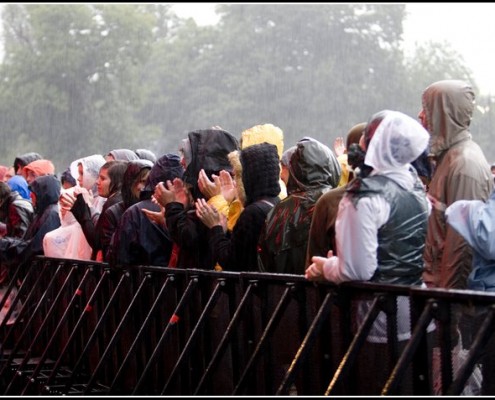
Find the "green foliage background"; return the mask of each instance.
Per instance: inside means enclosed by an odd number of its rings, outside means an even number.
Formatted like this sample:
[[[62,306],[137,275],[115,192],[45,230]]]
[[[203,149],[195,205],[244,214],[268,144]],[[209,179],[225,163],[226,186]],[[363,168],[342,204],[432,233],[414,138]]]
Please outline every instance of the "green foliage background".
[[[159,156],[167,152],[176,152],[180,141],[189,131],[219,125],[239,137],[242,131],[256,124],[272,123],[284,129],[286,149],[305,136],[311,136],[331,146],[337,136],[345,136],[349,128],[383,109],[398,110],[415,117],[421,107],[421,92],[432,82],[442,79],[465,79],[476,85],[461,56],[447,43],[429,43],[417,49],[412,57],[405,58],[402,23],[406,16],[405,4],[219,4],[216,9],[221,21],[214,26],[197,26],[193,19],[182,20],[174,14],[169,3],[141,4],[54,4],[6,4],[2,13],[4,58],[0,68],[0,164],[11,165],[17,155],[33,150],[53,161],[59,173],[74,160],[92,154],[104,154],[115,148],[149,148]],[[472,128],[473,137],[482,146],[489,161],[495,160],[495,144],[491,137],[494,125],[491,98],[478,97]]]

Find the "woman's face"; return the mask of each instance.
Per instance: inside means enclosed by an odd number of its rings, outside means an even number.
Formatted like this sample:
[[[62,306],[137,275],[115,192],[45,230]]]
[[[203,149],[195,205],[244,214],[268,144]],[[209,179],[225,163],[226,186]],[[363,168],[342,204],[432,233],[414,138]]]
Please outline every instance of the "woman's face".
[[[99,175],[96,181],[98,195],[102,197],[107,198],[110,196],[110,188],[111,180],[108,174],[108,170],[107,168],[103,168],[101,169],[100,170]]]
[[[142,171],[142,172],[133,184],[132,189],[133,196],[138,199],[140,198],[140,193],[144,188],[146,184],[146,181],[151,170],[147,169]]]
[[[80,187],[83,187],[83,172],[84,174],[83,167],[83,166],[80,162],[78,165],[78,176],[77,180],[79,184]]]

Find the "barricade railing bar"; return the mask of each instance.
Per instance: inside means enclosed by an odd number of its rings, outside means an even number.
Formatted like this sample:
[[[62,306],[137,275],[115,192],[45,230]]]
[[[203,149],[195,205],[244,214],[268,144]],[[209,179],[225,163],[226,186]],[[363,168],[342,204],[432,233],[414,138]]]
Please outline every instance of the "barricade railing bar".
[[[309,282],[303,276],[249,272],[233,272],[167,268],[141,265],[126,269],[112,268],[105,263],[37,257],[21,272],[11,270],[11,278],[0,293],[0,305],[4,307],[4,318],[0,323],[0,392],[5,395],[30,396],[34,395],[163,396],[181,395],[238,396],[266,395],[341,396],[370,395],[494,395],[495,389],[491,381],[495,362],[489,362],[494,357],[495,295],[476,291],[432,289],[365,282],[349,282],[339,285],[323,282]]]

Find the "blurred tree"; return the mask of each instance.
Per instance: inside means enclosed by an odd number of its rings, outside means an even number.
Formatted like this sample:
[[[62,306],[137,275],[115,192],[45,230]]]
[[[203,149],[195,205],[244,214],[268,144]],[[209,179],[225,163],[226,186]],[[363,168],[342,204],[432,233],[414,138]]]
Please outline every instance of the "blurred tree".
[[[151,77],[156,95],[148,99],[147,110],[159,110],[152,119],[166,132],[179,133],[183,138],[188,130],[220,125],[236,135],[255,124],[270,122],[280,126],[285,133],[288,146],[307,134],[327,143],[333,142],[333,137],[343,135],[354,124],[365,119],[378,109],[390,106],[398,82],[404,78],[403,57],[400,49],[405,5],[339,4],[221,4],[216,8],[221,17],[220,23],[214,27],[198,28],[193,22],[184,26],[176,41],[164,43],[154,52]],[[159,99],[161,105],[155,108],[153,99]]]
[[[350,127],[382,109],[392,109],[416,116],[421,106],[421,93],[428,84],[439,79],[454,78],[472,80],[471,72],[464,67],[464,60],[445,43],[430,43],[416,49],[412,56],[406,56],[403,48],[402,23],[405,18],[405,4],[344,3],[286,4],[263,4],[221,3],[216,6],[221,21],[213,26],[198,26],[193,19],[179,19],[168,3],[102,4],[5,4],[3,13],[5,58],[0,68],[0,137],[4,146],[0,148],[0,158],[9,161],[24,151],[37,151],[54,161],[59,171],[76,158],[95,153],[104,153],[116,147],[147,147],[159,154],[176,151],[179,142],[189,131],[219,125],[239,137],[242,130],[261,123],[272,123],[284,129],[286,148],[304,136],[311,136],[331,146],[335,138],[346,134]],[[481,103],[473,122],[473,131],[482,126],[478,142],[492,144],[491,139],[485,139],[493,129],[491,99],[477,99]]]
[[[72,160],[89,154],[106,152],[116,147],[132,146],[135,142],[137,128],[134,117],[134,110],[140,107],[143,92],[138,80],[139,74],[151,51],[153,28],[157,25],[153,15],[140,5],[108,4],[7,4],[3,14],[5,45],[5,58],[0,70],[1,81],[0,96],[2,104],[1,134],[9,145],[3,152],[2,156],[12,159],[26,148],[39,152],[55,162],[58,170],[65,168]]]

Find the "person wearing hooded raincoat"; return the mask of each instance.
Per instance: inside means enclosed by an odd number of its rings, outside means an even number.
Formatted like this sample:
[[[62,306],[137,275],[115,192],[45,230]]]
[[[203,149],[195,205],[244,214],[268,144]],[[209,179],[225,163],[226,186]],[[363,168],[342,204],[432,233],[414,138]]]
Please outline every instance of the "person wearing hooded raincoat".
[[[11,189],[10,185],[4,182],[0,182],[0,221],[5,224],[5,234],[1,236],[8,236],[22,238],[27,231],[34,217],[34,209],[30,200],[25,199],[16,191]]]
[[[7,182],[12,191],[17,191],[21,196],[24,199],[31,201],[29,186],[27,182],[23,176],[19,175],[14,175],[16,176],[11,177]]]
[[[238,140],[230,133],[221,129],[206,129],[189,132],[187,140],[182,143],[182,148],[187,149],[184,154],[186,168],[182,180],[176,179],[169,185],[165,182],[160,182],[155,188],[154,197],[165,209],[165,216],[167,227],[178,250],[178,254],[176,268],[187,268],[213,269],[216,265],[209,248],[207,237],[208,228],[197,218],[194,206],[196,199],[204,197],[198,184],[200,172],[203,169],[208,179],[213,180],[212,176],[217,175],[223,170],[231,171],[232,167],[229,161],[228,155],[239,148]]]
[[[153,163],[155,163],[157,161],[157,157],[155,153],[152,151],[148,149],[141,148],[135,150],[136,155],[141,159],[143,159],[151,161]]]
[[[276,145],[279,158],[281,161],[284,151],[284,136],[283,131],[281,128],[270,123],[263,124],[259,124],[245,130],[241,133],[240,144],[241,151],[254,144],[258,144],[264,142]],[[279,196],[282,201],[287,195],[287,189],[285,183],[281,178],[279,184],[281,190]]]
[[[61,189],[61,185],[59,179],[53,175],[47,175],[36,178],[30,186],[33,208],[34,206],[34,218],[25,234],[23,238],[7,237],[0,239],[0,261],[11,267],[22,268],[34,255],[43,255],[43,238],[47,233],[56,229],[61,225],[58,203]]]
[[[289,172],[290,160],[297,147],[296,144],[283,152],[281,159],[281,179],[284,183],[286,187],[289,179]]]
[[[345,192],[346,185],[342,185],[342,175],[338,187],[332,189],[322,194],[315,203],[308,235],[307,249],[305,265],[305,269],[310,265],[312,256],[320,256],[325,257],[330,249],[335,252],[335,222],[339,203]],[[343,172],[342,165],[347,171],[347,178],[350,182],[354,177],[354,173],[361,173],[364,161],[364,157],[356,157],[356,153],[361,153],[357,148],[361,137],[366,126],[366,123],[360,123],[353,126],[348,132],[346,138],[346,144],[345,163],[342,157],[337,157]]]
[[[31,162],[23,168],[22,174],[26,180],[29,185],[35,178],[40,176],[47,175],[55,175],[55,169],[54,165],[50,160],[46,159],[40,159]]]
[[[329,147],[310,137],[306,137],[298,141],[289,163],[289,176],[287,186],[288,196],[276,205],[269,213],[259,239],[258,250],[261,271],[304,275],[306,267],[305,262],[309,230],[315,203],[322,194],[338,185],[341,171],[339,163],[335,155]]]
[[[8,282],[16,276],[16,282],[22,282],[26,274],[29,267],[29,262],[35,255],[43,255],[43,249],[42,242],[43,238],[47,233],[60,226],[60,220],[57,203],[60,193],[60,181],[53,175],[46,175],[35,179],[30,186],[31,196],[31,200],[34,210],[34,217],[23,237],[7,236],[0,239],[0,263],[2,266],[2,282]],[[6,301],[3,308],[0,311],[0,321],[3,321],[8,313],[10,317],[6,324],[9,325],[15,322],[18,314],[22,307],[21,302],[13,302],[18,290],[14,286],[8,295],[10,301]],[[7,294],[2,287],[0,294],[2,297]],[[14,310],[11,310],[13,304],[16,304]]]
[[[100,218],[102,221],[102,229],[100,238],[102,246],[103,260],[109,262],[111,265],[116,266],[119,252],[120,250],[116,242],[117,239],[114,234],[125,211],[130,207],[140,201],[140,195],[146,184],[150,172],[153,165],[152,161],[141,159],[128,162],[123,178],[121,190],[121,194],[122,200],[108,208]]]
[[[64,193],[61,198],[61,207],[70,210],[73,206],[79,193],[83,194],[90,208],[92,221],[96,224],[104,204],[107,199],[98,195],[97,186],[96,182],[98,178],[100,169],[106,162],[104,157],[99,154],[96,154],[73,161],[69,166],[72,176],[77,176],[78,187],[73,192],[69,191]]]
[[[16,191],[11,189],[9,184],[0,181],[0,237],[6,236],[10,237],[23,238],[33,220],[34,214],[34,209],[31,200],[26,200]],[[0,263],[0,284],[4,283],[8,275],[8,267],[1,262]],[[21,179],[25,181],[21,176],[17,177]]]
[[[213,260],[219,263],[223,270],[232,271],[259,271],[257,245],[266,217],[271,210],[280,200],[280,161],[276,146],[269,143],[259,143],[229,154],[229,159],[232,164],[239,198],[243,205],[243,210],[230,235],[226,235],[226,225],[217,209],[209,204],[203,199],[199,199],[196,203],[196,215],[208,227],[208,241]]]
[[[315,203],[323,193],[337,186],[340,178],[340,166],[336,157],[329,147],[310,137],[305,137],[298,141],[287,164],[288,169],[287,188],[288,196],[277,204],[268,214],[258,242],[259,269],[264,272],[294,274],[303,275],[306,268],[305,263],[308,235]],[[302,338],[295,334],[287,337],[287,331],[293,322],[294,318],[300,318],[297,304],[294,302],[287,305],[286,311],[279,322],[278,327],[270,339],[270,348],[276,349],[277,359],[275,370],[274,389],[280,384],[280,380],[290,363],[301,342]],[[270,299],[278,299],[275,292],[280,291],[279,297],[286,288],[282,286],[273,288],[267,307],[272,310],[277,304],[271,304]],[[300,388],[301,383],[296,380],[296,387]]]
[[[372,116],[366,127],[362,141],[365,152],[365,164],[373,168],[367,177],[354,179],[340,202],[336,223],[336,239],[337,257],[330,251],[327,257],[314,256],[306,272],[307,280],[327,280],[338,284],[347,281],[367,281],[390,284],[426,287],[422,279],[423,265],[423,254],[427,224],[430,207],[421,181],[411,163],[427,148],[429,136],[426,130],[415,120],[401,112],[385,110]],[[391,370],[391,364],[387,364],[387,319],[384,312],[380,312],[367,338],[366,355],[358,364],[358,368],[369,368],[370,363],[383,362],[382,375],[373,381],[365,382],[363,395],[379,395]],[[404,296],[397,296],[397,336],[399,347],[403,348],[411,336],[410,326],[410,308],[408,298]],[[362,301],[358,303],[357,319],[362,322],[371,305],[371,301]],[[411,394],[411,376],[408,372],[399,389],[400,394]],[[434,331],[434,325],[430,324],[428,331]]]
[[[76,196],[76,200],[71,208],[71,212],[81,226],[85,237],[87,241],[92,247],[91,260],[103,261],[103,247],[101,238],[103,237],[103,227],[105,223],[104,213],[108,208],[122,200],[121,190],[124,174],[127,168],[128,161],[120,161],[115,160],[104,163],[100,169],[99,175],[96,181],[98,196],[106,199],[95,225],[91,216],[91,210],[82,193],[80,193]]]
[[[173,241],[165,225],[152,222],[145,213],[149,211],[160,212],[160,206],[151,200],[156,185],[160,182],[172,181],[176,178],[182,179],[184,169],[180,162],[180,157],[175,154],[167,153],[158,159],[151,169],[145,187],[141,192],[140,201],[127,208],[121,218],[113,237],[113,244],[116,254],[112,262],[120,266],[141,265],[168,266],[172,252]]]
[[[475,105],[475,95],[472,87],[468,83],[458,80],[444,80],[433,83],[424,90],[422,97],[422,110],[419,117],[430,135],[430,151],[435,161],[435,171],[429,184],[428,196],[433,206],[432,212],[429,218],[424,256],[425,266],[423,277],[428,287],[466,289],[468,276],[472,265],[472,250],[462,236],[445,221],[445,209],[457,200],[487,200],[493,188],[493,178],[490,171],[490,167],[481,148],[473,140],[469,129]]]
[[[89,260],[91,255],[91,247],[86,239],[79,223],[69,209],[59,207],[60,214],[61,226],[47,233],[43,239],[43,245],[44,255],[48,257],[61,258],[66,258],[82,260]],[[74,195],[75,187],[67,189],[61,189],[61,193]]]
[[[140,159],[140,157],[133,150],[124,148],[122,149],[115,149],[110,151],[105,157],[106,161],[114,160],[131,161]]]
[[[445,215],[447,223],[466,240],[473,251],[473,260],[472,269],[468,276],[466,289],[487,292],[495,292],[495,190],[486,202],[479,200],[458,200],[446,208]],[[483,377],[480,395],[492,395],[495,391],[495,384],[491,375],[487,377],[486,372],[491,374],[495,365],[495,338],[491,338],[483,349],[480,360],[482,364]],[[465,307],[463,317],[471,329],[464,331],[462,342],[464,348],[469,348],[474,338],[475,333],[479,330],[488,313],[487,307]]]
[[[284,164],[288,159],[295,146],[284,153],[284,135],[282,129],[270,123],[259,124],[245,130],[241,133],[240,144],[240,150],[245,149],[251,145],[263,143],[270,143],[276,146],[280,161],[280,178],[279,183],[281,190],[279,196],[281,200],[287,197],[287,188],[286,179],[288,176],[288,169]],[[208,203],[215,206],[218,211],[227,216],[227,227],[229,232],[232,231],[243,209],[242,203],[235,192],[235,186],[233,191],[229,191],[229,196],[225,196],[221,186],[230,186],[235,185],[232,178],[225,174],[218,181],[214,179],[214,183],[204,175],[200,177],[200,184],[205,188],[217,186],[215,195],[208,199]]]
[[[98,194],[96,185],[96,181],[101,167],[105,162],[103,156],[99,155],[92,155],[75,161],[71,163],[70,169],[73,176],[78,174],[78,186],[63,190],[62,189],[59,201],[62,225],[45,237],[43,241],[44,251],[54,257],[73,259],[88,260],[91,258],[91,247],[85,235],[82,227],[71,211],[76,201],[77,196],[81,195],[89,206],[91,211],[91,218],[94,224],[96,224],[106,199]]]
[[[14,166],[14,171],[16,175],[23,175],[23,171],[24,167],[33,161],[38,160],[43,158],[39,153],[35,152],[29,152],[18,156],[14,159],[13,168]]]

